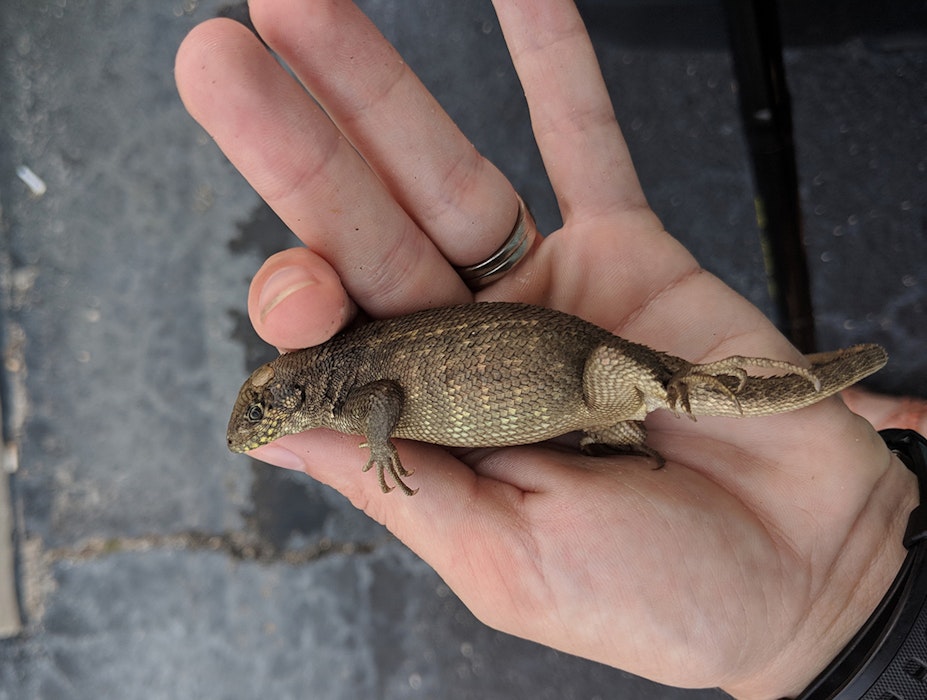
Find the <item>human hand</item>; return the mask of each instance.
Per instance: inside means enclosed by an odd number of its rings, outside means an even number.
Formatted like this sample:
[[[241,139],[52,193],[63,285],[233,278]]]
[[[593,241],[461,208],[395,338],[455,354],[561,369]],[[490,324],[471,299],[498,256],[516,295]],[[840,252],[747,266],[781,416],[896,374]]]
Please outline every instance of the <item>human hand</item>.
[[[322,430],[290,436],[250,453],[265,461],[302,470],[337,488],[430,563],[477,616],[496,628],[673,685],[722,687],[740,697],[773,697],[797,693],[841,649],[885,593],[904,556],[900,535],[917,498],[913,479],[868,425],[833,398],[797,413],[741,421],[701,418],[697,424],[658,412],[648,418],[649,443],[669,460],[661,471],[639,458],[591,458],[548,445],[457,451],[403,441],[398,449],[422,491],[416,498],[385,497],[374,478],[359,471],[364,458],[357,439]],[[509,233],[517,210],[515,191],[497,169],[479,156],[384,39],[351,3],[341,1],[251,0],[252,17],[262,36],[299,76],[329,117],[242,26],[218,19],[193,30],[177,54],[177,81],[187,108],[306,246],[272,256],[254,279],[249,300],[252,321],[263,338],[280,347],[301,347],[323,341],[347,322],[358,306],[377,318],[474,298],[453,268],[487,258]],[[700,363],[736,354],[796,359],[796,352],[755,308],[703,269],[661,226],[642,194],[584,28],[567,0],[496,1],[497,12],[529,103],[534,131],[563,214],[564,228],[535,243],[521,265],[475,297],[525,301],[569,311],[631,339]]]

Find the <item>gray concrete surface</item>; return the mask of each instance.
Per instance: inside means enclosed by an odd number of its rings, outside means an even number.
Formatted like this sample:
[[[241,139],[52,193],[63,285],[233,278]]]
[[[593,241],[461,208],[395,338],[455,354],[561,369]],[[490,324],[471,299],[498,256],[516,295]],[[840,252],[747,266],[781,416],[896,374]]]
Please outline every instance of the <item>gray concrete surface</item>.
[[[243,311],[248,280],[266,254],[294,242],[181,107],[173,85],[172,56],[185,32],[223,7],[218,1],[8,0],[0,6],[0,190],[4,435],[21,449],[9,504],[16,523],[17,583],[26,624],[22,634],[0,642],[0,699],[41,698],[716,698],[719,692],[673,690],[489,630],[477,622],[429,568],[335,493],[311,480],[228,455],[222,440],[228,407],[246,370],[268,354],[250,331]],[[799,3],[788,2],[786,26],[802,30],[786,57],[794,105],[813,288],[822,347],[873,339],[888,346],[893,362],[870,383],[881,390],[927,395],[927,49],[923,25],[835,22],[841,32],[814,31],[825,20],[800,15]],[[653,17],[637,8],[605,29],[601,2],[586,2],[603,66],[648,196],[665,223],[714,271],[767,310],[761,254],[754,229],[749,173],[721,27],[688,14]],[[526,109],[488,1],[368,0],[362,3],[480,149],[500,165],[531,204],[543,230],[557,226],[556,209],[528,128]],[[20,164],[29,166],[48,186],[36,197],[15,174]]]

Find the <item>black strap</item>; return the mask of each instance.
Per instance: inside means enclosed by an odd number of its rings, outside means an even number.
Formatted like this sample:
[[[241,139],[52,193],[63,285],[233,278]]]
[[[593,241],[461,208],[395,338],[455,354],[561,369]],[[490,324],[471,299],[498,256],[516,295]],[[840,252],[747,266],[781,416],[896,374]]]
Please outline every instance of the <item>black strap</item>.
[[[908,552],[901,569],[883,600],[861,629],[837,657],[800,696],[797,700],[922,700],[927,697],[927,548],[924,544],[927,539],[927,441],[913,430],[888,429],[880,432],[886,443],[918,477],[920,504],[910,514],[903,542]]]

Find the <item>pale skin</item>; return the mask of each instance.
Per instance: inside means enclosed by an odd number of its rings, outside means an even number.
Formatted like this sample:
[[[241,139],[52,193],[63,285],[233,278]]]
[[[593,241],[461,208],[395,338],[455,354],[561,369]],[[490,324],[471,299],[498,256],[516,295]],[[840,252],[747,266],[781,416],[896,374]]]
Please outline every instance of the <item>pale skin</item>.
[[[696,424],[659,411],[648,417],[649,443],[669,460],[661,471],[641,457],[590,458],[552,445],[457,451],[399,440],[399,451],[420,493],[414,498],[383,496],[375,479],[354,467],[363,460],[357,438],[321,430],[285,437],[250,454],[269,463],[301,470],[337,489],[428,561],[476,615],[495,628],[675,686],[719,686],[738,698],[776,698],[798,694],[847,642],[881,599],[905,558],[901,541],[907,515],[917,502],[916,481],[865,422],[834,397],[802,411],[760,419],[700,419]],[[254,278],[248,304],[253,324],[264,340],[285,349],[323,342],[346,323],[359,307],[379,318],[475,298],[452,269],[484,259],[506,238],[516,215],[515,191],[501,173],[473,149],[377,30],[349,1],[251,0],[254,24],[326,109],[331,121],[245,28],[225,19],[206,22],[190,33],[178,52],[176,73],[180,94],[191,113],[304,244],[271,257]],[[477,300],[513,300],[544,304],[576,314],[631,339],[700,363],[735,354],[796,360],[798,355],[756,308],[708,273],[668,234],[646,204],[582,23],[567,0],[495,0],[496,10],[531,110],[532,125],[565,225],[535,246],[518,269],[475,296]]]

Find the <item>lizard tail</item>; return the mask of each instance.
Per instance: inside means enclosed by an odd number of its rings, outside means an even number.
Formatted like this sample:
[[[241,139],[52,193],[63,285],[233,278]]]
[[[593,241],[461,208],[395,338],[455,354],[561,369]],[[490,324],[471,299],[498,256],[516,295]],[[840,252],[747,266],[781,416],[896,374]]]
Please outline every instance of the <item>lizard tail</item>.
[[[877,371],[886,364],[888,357],[886,352],[881,346],[874,344],[862,344],[839,350],[806,355],[810,368],[810,372],[821,382],[819,391],[807,377],[796,374],[766,377],[749,376],[738,391],[738,380],[730,376],[718,377],[719,381],[730,391],[729,397],[723,401],[724,394],[709,386],[693,388],[688,397],[692,415],[705,415],[738,417],[771,415],[806,407],[834,394]]]

